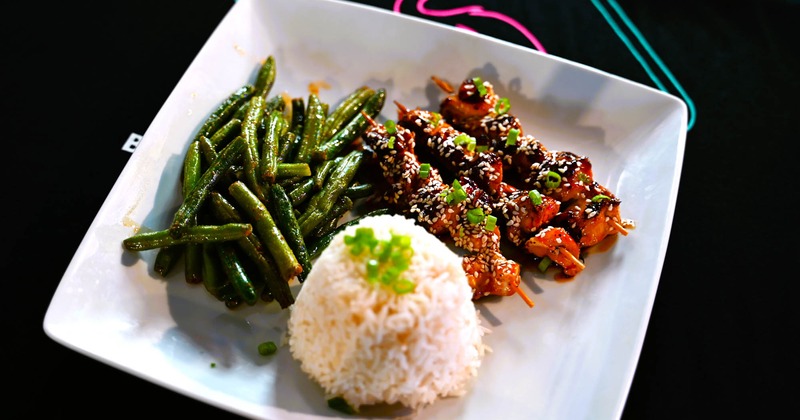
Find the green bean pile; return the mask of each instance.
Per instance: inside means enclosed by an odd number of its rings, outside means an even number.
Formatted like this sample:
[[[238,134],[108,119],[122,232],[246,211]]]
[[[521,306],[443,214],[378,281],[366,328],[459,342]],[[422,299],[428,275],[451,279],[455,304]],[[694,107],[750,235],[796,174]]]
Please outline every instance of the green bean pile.
[[[231,309],[243,304],[254,305],[259,301],[278,302],[283,309],[295,302],[289,283],[295,278],[301,283],[312,268],[312,262],[334,235],[357,220],[341,223],[342,217],[354,208],[354,201],[373,194],[373,185],[356,177],[364,157],[358,140],[384,106],[386,90],[362,86],[354,90],[333,109],[313,91],[305,98],[270,94],[276,79],[275,58],[269,55],[261,64],[255,78],[230,94],[207,118],[193,138],[185,154],[180,181],[182,200],[169,227],[160,231],[139,232],[123,240],[124,249],[131,251],[158,249],[153,270],[164,278],[183,256],[187,283],[204,285],[207,291]],[[384,213],[386,209],[377,209],[361,216]]]

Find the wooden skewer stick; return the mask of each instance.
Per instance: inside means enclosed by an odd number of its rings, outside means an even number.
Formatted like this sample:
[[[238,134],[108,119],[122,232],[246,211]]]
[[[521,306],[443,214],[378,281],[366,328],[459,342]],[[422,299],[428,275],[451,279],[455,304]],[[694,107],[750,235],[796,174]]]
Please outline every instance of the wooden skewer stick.
[[[585,268],[585,264],[579,260],[576,256],[560,247],[555,250],[559,253],[563,253],[575,264],[582,270]],[[547,245],[539,241],[535,236],[527,240],[526,246],[529,250],[533,247],[538,247],[542,248],[546,250],[549,249]]]
[[[620,222],[615,219],[612,219],[611,222],[612,227],[619,233],[620,233],[624,236],[627,236],[628,232]]]
[[[559,252],[560,253],[562,252],[568,256],[568,258],[582,270],[586,267],[585,266],[584,263],[579,260],[576,256],[566,250],[560,249]]]
[[[514,292],[520,296],[530,308],[534,308],[534,303],[524,292],[518,285],[511,282],[510,285]]]
[[[455,93],[455,89],[451,86],[445,81],[435,76],[431,76],[431,79],[444,91],[449,94]]]

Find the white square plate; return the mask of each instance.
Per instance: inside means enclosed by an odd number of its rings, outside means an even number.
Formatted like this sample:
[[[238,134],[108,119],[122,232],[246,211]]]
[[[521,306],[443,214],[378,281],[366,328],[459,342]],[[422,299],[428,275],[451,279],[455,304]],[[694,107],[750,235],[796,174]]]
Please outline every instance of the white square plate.
[[[441,400],[421,413],[426,418],[503,419],[533,418],[568,419],[620,417],[637,362],[665,257],[677,194],[687,126],[685,103],[668,94],[573,62],[477,34],[372,7],[330,0],[241,0],[235,3],[187,70],[147,130],[90,227],[63,276],[46,314],[43,330],[55,341],[100,361],[206,403],[252,418],[324,418],[338,415],[327,407],[323,391],[302,373],[285,346],[272,358],[258,355],[257,345],[265,340],[281,341],[289,314],[274,303],[228,310],[201,287],[187,284],[179,273],[164,281],[152,271],[156,251],[125,252],[120,243],[138,228],[165,229],[180,202],[178,175],[188,142],[210,112],[234,90],[253,78],[261,60],[271,54],[277,61],[277,77],[273,92],[285,91],[294,96],[307,95],[309,83],[324,82],[331,87],[319,91],[323,101],[335,103],[359,85],[387,88],[388,96],[381,118],[397,118],[391,101],[434,109],[443,97],[431,82],[432,74],[456,84],[476,74],[493,83],[499,95],[508,97],[523,126],[550,150],[568,150],[590,157],[596,179],[622,199],[622,216],[636,222],[636,227],[605,252],[588,256],[585,270],[571,282],[556,282],[551,275],[527,274],[522,286],[537,304],[531,310],[517,296],[478,303],[485,324],[493,331],[485,339],[494,350],[485,359],[474,387],[466,397]]]

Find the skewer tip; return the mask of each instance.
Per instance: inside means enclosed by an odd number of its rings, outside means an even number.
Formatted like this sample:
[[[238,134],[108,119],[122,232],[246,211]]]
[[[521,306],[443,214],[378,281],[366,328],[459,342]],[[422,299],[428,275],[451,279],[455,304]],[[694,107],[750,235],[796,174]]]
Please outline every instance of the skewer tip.
[[[628,232],[625,228],[620,222],[616,220],[611,220],[611,224],[615,231],[623,235],[623,236],[627,236]]]
[[[533,308],[535,304],[534,303],[524,292],[520,287],[519,289],[519,285],[515,284],[512,282],[510,282],[511,287],[517,295],[519,295],[527,305],[531,308]]]

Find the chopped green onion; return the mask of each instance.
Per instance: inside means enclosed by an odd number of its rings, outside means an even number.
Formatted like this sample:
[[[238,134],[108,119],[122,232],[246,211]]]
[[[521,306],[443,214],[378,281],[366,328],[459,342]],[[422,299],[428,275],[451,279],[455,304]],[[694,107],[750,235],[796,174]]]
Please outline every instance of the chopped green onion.
[[[513,128],[509,130],[506,140],[505,146],[511,146],[516,144],[519,134],[520,133],[519,129]]]
[[[549,257],[546,256],[542,258],[537,267],[541,272],[545,272],[548,268],[551,265],[552,261]]]
[[[270,341],[265,342],[261,343],[258,346],[258,350],[259,354],[265,356],[275,354],[277,351],[277,346],[274,342]]]
[[[375,238],[373,229],[368,227],[358,227],[354,236],[346,235],[344,239],[345,244],[351,246],[350,252],[354,255],[359,255],[366,249],[372,250],[378,243],[377,239]]]
[[[495,230],[497,219],[494,215],[488,215],[486,219],[485,229],[490,232]]]
[[[487,94],[487,90],[485,86],[484,87],[484,83],[480,77],[473,77],[472,79],[473,83],[481,96],[485,96]]]
[[[400,275],[409,268],[413,252],[411,245],[411,237],[407,235],[398,235],[392,232],[390,240],[379,240],[375,237],[373,228],[358,227],[354,235],[345,235],[344,242],[351,247],[351,254],[358,256],[367,248],[371,251],[366,260],[366,278],[369,283],[381,283],[391,287],[399,293],[406,293],[415,289],[415,283],[405,279],[400,279]],[[396,286],[398,282],[402,284]]]
[[[379,264],[377,260],[370,258],[367,262],[367,277],[370,282],[376,281],[378,279],[379,271]]]
[[[457,204],[466,199],[467,195],[463,188],[458,180],[454,180],[452,185],[453,189],[450,193],[449,192],[445,198],[448,205],[453,204]]]
[[[393,149],[395,140],[395,136],[391,136],[388,141],[387,143],[387,147],[390,149]]]
[[[419,173],[421,178],[426,179],[429,175],[431,167],[429,163],[424,163],[420,165]]]
[[[409,293],[415,290],[416,284],[408,279],[403,279],[396,280],[392,285],[392,287],[396,293],[401,294]]]
[[[500,98],[495,106],[495,110],[498,115],[501,115],[507,113],[510,109],[511,107],[508,98],[502,97],[504,98]]]
[[[598,202],[605,199],[610,201],[610,197],[606,195],[600,194],[599,194],[591,198],[592,203],[593,202]]]
[[[469,210],[467,213],[467,218],[470,223],[475,224],[481,223],[484,220],[485,216],[483,211],[479,206],[478,208],[474,208]]]
[[[441,114],[440,114],[437,112],[431,112],[433,118],[432,119],[430,122],[434,127],[438,126],[441,120]]]
[[[528,195],[534,205],[541,205],[543,201],[541,194],[536,190],[531,190]]]
[[[387,120],[384,124],[385,127],[388,134],[395,134],[396,132],[396,123],[392,120]]]
[[[546,187],[551,189],[556,188],[561,184],[561,175],[556,172],[552,171],[548,171],[546,178],[545,185]]]
[[[580,182],[586,183],[590,183],[591,182],[591,178],[586,174],[581,172],[579,173],[578,174],[578,178]]]
[[[475,150],[477,153],[481,153],[486,151],[490,148],[489,147],[488,145],[479,145],[481,146],[477,146]]]
[[[474,151],[476,144],[476,139],[464,133],[460,133],[462,134],[457,135],[453,140],[456,145],[464,147],[466,145],[467,150]]]

